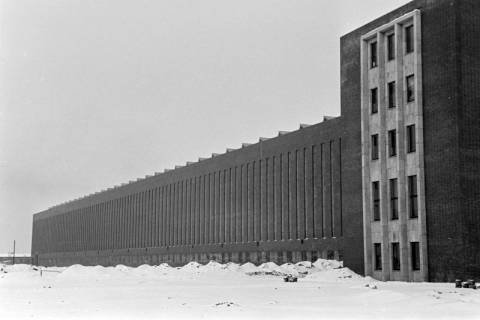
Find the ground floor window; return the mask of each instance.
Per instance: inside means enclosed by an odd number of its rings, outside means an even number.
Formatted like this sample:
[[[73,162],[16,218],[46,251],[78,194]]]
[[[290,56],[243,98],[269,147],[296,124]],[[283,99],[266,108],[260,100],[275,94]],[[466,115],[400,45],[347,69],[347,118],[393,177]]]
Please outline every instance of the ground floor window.
[[[397,271],[401,270],[400,269],[400,252],[399,243],[397,242],[395,242],[391,244],[392,264],[392,270]]]
[[[412,270],[420,270],[420,253],[419,242],[411,242],[411,258]]]
[[[381,248],[381,244],[379,243],[374,243],[374,266],[375,270],[382,270],[382,261]]]

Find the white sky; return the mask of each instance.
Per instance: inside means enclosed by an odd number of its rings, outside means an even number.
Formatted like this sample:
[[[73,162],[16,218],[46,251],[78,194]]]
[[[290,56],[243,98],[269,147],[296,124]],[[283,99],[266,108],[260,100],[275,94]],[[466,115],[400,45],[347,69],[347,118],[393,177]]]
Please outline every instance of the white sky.
[[[401,0],[236,0],[169,1],[165,0],[0,0],[0,252],[12,251],[13,238],[17,240],[17,252],[30,252],[32,214],[59,203],[211,154],[224,152],[227,147],[239,147],[242,142],[256,142],[260,136],[275,136],[278,130],[294,130],[301,123],[318,123],[323,115],[338,115],[340,111],[339,54],[338,37],[409,1]]]

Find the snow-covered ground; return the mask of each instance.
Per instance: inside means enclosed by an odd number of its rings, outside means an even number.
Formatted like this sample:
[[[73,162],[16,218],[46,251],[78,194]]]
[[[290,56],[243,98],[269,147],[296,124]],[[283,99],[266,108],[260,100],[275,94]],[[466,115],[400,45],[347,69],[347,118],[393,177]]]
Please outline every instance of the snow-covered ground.
[[[174,268],[167,265],[153,266],[145,265],[135,268],[119,265],[115,267],[87,267],[76,265],[66,268],[47,268],[41,273],[28,265],[0,266],[0,319],[159,319],[198,318],[240,318],[244,319],[259,318],[323,319],[340,318],[426,318],[444,319],[459,318],[480,319],[480,290],[466,289],[455,289],[452,283],[426,283],[380,282],[367,277],[361,277],[335,261],[319,260],[314,263],[306,262],[279,266],[273,263],[267,263],[257,267],[249,263],[241,265],[232,263],[222,264],[211,262],[206,265],[192,263],[180,268]],[[300,276],[297,283],[288,283],[283,281],[285,273]]]

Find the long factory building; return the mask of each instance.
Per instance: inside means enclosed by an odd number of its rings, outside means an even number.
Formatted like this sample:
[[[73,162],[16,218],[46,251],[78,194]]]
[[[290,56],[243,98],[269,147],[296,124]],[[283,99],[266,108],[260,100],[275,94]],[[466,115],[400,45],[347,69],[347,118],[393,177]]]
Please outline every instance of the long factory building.
[[[266,139],[196,161],[59,205],[38,213],[33,216],[32,257],[35,264],[64,266],[73,264],[98,265],[184,264],[193,261],[205,263],[211,260],[222,262],[295,262],[320,258],[341,260],[356,272],[384,280],[425,281],[445,281],[457,278],[480,278],[480,40],[480,2],[473,0],[415,0],[341,37],[341,115],[291,132],[279,132],[277,137]]]

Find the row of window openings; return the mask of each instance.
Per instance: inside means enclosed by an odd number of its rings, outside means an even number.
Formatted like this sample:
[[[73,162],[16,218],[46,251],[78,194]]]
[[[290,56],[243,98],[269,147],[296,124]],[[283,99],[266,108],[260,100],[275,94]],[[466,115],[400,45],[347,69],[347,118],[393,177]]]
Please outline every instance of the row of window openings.
[[[408,153],[412,153],[416,151],[416,141],[415,124],[406,126],[406,148]],[[388,142],[387,140],[388,148],[388,153],[389,157],[393,157],[397,155],[397,132],[394,128],[394,130],[389,130],[387,134]],[[371,160],[379,160],[379,135],[374,133],[371,137]]]
[[[410,25],[405,28],[405,39],[404,37],[405,45],[405,54],[408,54],[414,52],[414,30],[413,25]],[[395,60],[396,56],[395,39],[395,33],[387,34],[386,40],[387,56],[387,60],[390,61]],[[370,68],[374,68],[378,66],[378,48],[377,41],[371,41],[370,44]]]
[[[411,265],[411,269],[414,271],[420,270],[420,251],[419,242],[410,242]],[[400,271],[401,267],[400,252],[400,247],[398,242],[392,242],[391,245],[391,266],[393,271]],[[382,270],[382,260],[381,243],[374,243],[374,269],[378,271]]]
[[[410,219],[414,219],[418,218],[418,199],[417,178],[416,174],[408,177],[408,191],[407,189],[408,197],[408,202],[407,206]],[[398,197],[398,178],[394,178],[389,180],[389,191],[390,205],[389,209],[390,213],[390,220],[399,220]],[[381,221],[380,207],[381,209],[380,194],[380,186],[379,181],[373,181],[372,184],[372,199],[373,217],[373,221]]]
[[[413,74],[406,77],[406,99],[407,103],[415,102],[415,79]],[[395,108],[397,104],[396,99],[396,82],[392,81],[387,84],[387,88],[388,108]],[[371,114],[375,114],[378,113],[378,88],[371,88],[370,91],[370,102]]]

